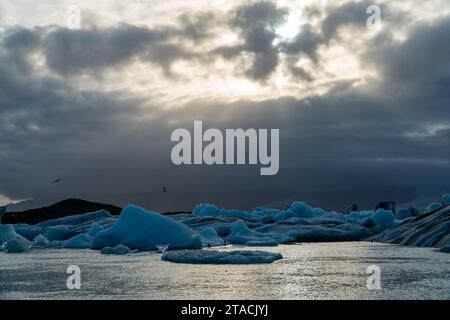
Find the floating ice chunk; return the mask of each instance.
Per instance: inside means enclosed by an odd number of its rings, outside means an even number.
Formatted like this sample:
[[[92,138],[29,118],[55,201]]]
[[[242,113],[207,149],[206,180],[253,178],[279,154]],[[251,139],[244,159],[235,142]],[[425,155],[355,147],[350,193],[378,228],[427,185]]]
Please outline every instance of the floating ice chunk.
[[[288,236],[289,235],[293,236],[296,242],[329,242],[352,241],[357,241],[371,234],[364,227],[352,224],[348,224],[333,228],[327,227],[319,225],[305,226],[293,230],[288,232]]]
[[[365,219],[370,219],[379,229],[380,231],[392,227],[394,223],[394,217],[392,212],[382,209],[378,209],[375,213],[371,214],[369,218]],[[364,225],[364,221],[363,219],[362,225]]]
[[[220,246],[225,244],[225,240],[221,238],[213,227],[209,227],[204,229],[203,229],[198,233],[201,238],[203,245],[204,246],[209,247],[216,246]]]
[[[84,234],[79,234],[75,236],[64,242],[63,247],[62,245],[63,248],[76,249],[86,249],[91,247],[91,245],[93,238],[91,235],[83,233]]]
[[[37,236],[43,232],[42,228],[38,226],[36,226],[25,224],[15,224],[14,226],[16,233],[31,241],[32,240]]]
[[[160,244],[166,244],[170,245],[170,249],[198,249],[202,247],[201,238],[191,229],[181,223],[170,218],[157,213],[148,211],[133,205],[128,205],[122,212],[116,223],[108,229],[98,232],[93,241],[91,248],[96,249],[101,249],[107,246],[113,247],[122,244],[132,249],[147,250],[156,250],[156,246]]]
[[[20,253],[30,251],[32,246],[32,243],[26,239],[24,237],[12,239],[3,244],[4,251],[8,253]]]
[[[103,227],[97,223],[95,221],[91,226],[88,232],[86,233],[89,235],[93,237],[95,237],[95,235],[102,230],[103,230]]]
[[[210,204],[198,204],[195,208],[192,214],[194,216],[224,216],[241,218],[246,219],[256,219],[260,216],[246,211],[234,210],[229,210],[218,208],[217,206]]]
[[[417,209],[413,207],[408,207],[410,208],[401,208],[397,210],[395,216],[399,219],[403,219],[403,220],[408,218],[418,216],[420,215],[420,211]]]
[[[252,241],[268,241],[272,242],[283,243],[287,242],[292,239],[287,238],[285,235],[277,234],[266,233],[254,231],[248,228],[246,224],[241,220],[239,220],[231,224],[230,229],[230,233],[225,238],[229,243],[236,244],[245,244]]]
[[[49,241],[60,240],[66,240],[76,235],[77,234],[73,231],[71,226],[63,225],[58,225],[47,228],[46,236]]]
[[[389,229],[378,235],[371,237],[370,240],[403,245],[426,247],[432,247],[441,248],[450,245],[450,205],[439,209],[432,213],[423,215],[406,220],[401,224],[396,227]]]
[[[38,224],[37,225],[41,227],[47,227],[59,225],[79,225],[87,222],[92,220],[96,220],[100,218],[110,218],[111,216],[109,212],[105,210],[101,210],[97,211],[83,214],[67,216],[62,218],[54,219],[45,221]]]
[[[424,213],[428,213],[440,208],[441,206],[442,208],[442,204],[438,202],[434,202],[430,203],[424,210]]]
[[[297,216],[295,214],[293,211],[287,210],[289,211],[282,211],[274,215],[274,220],[279,221],[283,221]]]
[[[28,240],[16,233],[13,225],[0,225],[0,246],[4,245],[7,242],[11,240],[17,239]]]
[[[128,254],[132,252],[132,250],[126,246],[120,244],[114,247],[104,247],[101,251],[102,254],[106,254],[123,255]]]
[[[442,204],[445,205],[450,204],[450,194],[444,194],[442,197]]]
[[[54,241],[49,241],[48,248],[56,249],[60,249],[64,246],[65,242],[66,241],[60,240],[52,240]]]
[[[305,203],[303,202],[298,201],[293,203],[292,203],[288,211],[292,211],[297,217],[303,218],[307,218],[321,216],[325,214],[326,213],[323,209],[319,208],[313,208]]]
[[[33,241],[33,248],[46,248],[49,246],[49,242],[47,238],[41,234],[37,236],[36,236]]]
[[[280,253],[276,253],[261,251],[245,251],[241,250],[235,251],[223,252],[208,250],[183,250],[179,251],[173,251],[167,252],[160,258],[163,260],[177,263],[200,264],[255,264],[270,263],[283,258]]]
[[[274,241],[270,240],[253,240],[255,241],[250,241],[245,244],[248,246],[278,246],[278,243]]]

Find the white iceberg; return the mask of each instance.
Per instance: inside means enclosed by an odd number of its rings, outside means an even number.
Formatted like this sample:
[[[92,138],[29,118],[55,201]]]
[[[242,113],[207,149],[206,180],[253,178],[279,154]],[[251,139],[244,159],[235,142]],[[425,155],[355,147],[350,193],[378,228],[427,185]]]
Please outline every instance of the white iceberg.
[[[220,252],[222,251],[202,250],[181,250],[179,251],[170,251],[162,255],[161,259],[166,261],[178,263],[197,264],[256,264],[271,263],[284,257],[280,253],[276,253],[261,251],[247,251],[243,250]]]
[[[201,239],[195,231],[169,217],[163,216],[158,213],[148,211],[133,205],[128,205],[122,212],[116,223],[110,227],[97,233],[92,243],[91,249],[101,249],[108,246],[113,247],[122,244],[132,249],[145,250],[156,250],[156,246],[163,243],[170,245],[170,249],[197,249],[202,247]]]

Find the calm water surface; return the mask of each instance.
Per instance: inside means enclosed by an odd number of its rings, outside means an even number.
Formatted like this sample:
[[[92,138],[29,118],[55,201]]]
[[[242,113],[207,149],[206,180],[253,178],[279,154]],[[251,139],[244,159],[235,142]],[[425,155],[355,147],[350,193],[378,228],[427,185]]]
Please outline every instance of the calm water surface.
[[[363,242],[325,243],[286,245],[275,247],[250,248],[282,253],[285,259],[266,265],[198,265],[176,264],[160,260],[160,253],[142,253],[124,256],[103,255],[96,251],[86,250],[37,250],[22,254],[10,254],[0,253],[0,299],[205,299],[450,299],[450,254],[440,253],[428,248],[413,248]],[[70,265],[78,265],[81,269],[82,286],[80,290],[68,290],[66,286],[66,268]],[[381,268],[381,290],[367,290],[367,267],[375,264]],[[238,247],[229,246],[220,250],[243,249]]]

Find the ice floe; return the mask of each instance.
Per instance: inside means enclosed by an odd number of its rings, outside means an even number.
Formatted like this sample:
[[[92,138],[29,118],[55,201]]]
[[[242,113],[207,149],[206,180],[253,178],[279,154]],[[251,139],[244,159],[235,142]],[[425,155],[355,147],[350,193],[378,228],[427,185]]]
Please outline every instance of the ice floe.
[[[198,250],[182,250],[178,251],[169,251],[162,255],[161,259],[169,262],[193,264],[257,264],[270,263],[283,258],[280,253],[276,253],[261,251],[248,251],[244,250],[228,251]]]
[[[122,255],[128,254],[132,252],[132,250],[126,246],[120,244],[114,247],[105,247],[101,249],[101,253],[103,254],[107,254]]]

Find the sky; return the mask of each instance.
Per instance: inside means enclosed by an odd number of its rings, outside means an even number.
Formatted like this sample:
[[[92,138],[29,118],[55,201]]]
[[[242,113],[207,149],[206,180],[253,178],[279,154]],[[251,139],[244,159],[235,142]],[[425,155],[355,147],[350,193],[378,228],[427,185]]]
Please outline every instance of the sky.
[[[364,208],[372,208],[381,200],[395,200],[401,206],[423,206],[450,191],[450,2],[446,0],[353,1],[349,0],[321,1],[156,0],[100,1],[1,0],[0,5],[0,205],[22,201],[21,208],[35,206],[73,197],[119,205],[133,203],[157,211],[190,210],[198,203],[213,203],[226,208],[249,209],[261,206],[284,207],[297,199],[328,209],[342,210],[350,203],[357,202]],[[178,128],[193,129],[193,120],[202,120],[204,128],[280,128],[280,170],[276,176],[259,176],[259,166],[175,166],[171,160],[171,132]],[[375,5],[381,11],[380,20],[370,25],[368,8]],[[80,13],[80,24],[73,26],[74,5]],[[51,182],[62,177],[60,184]]]

